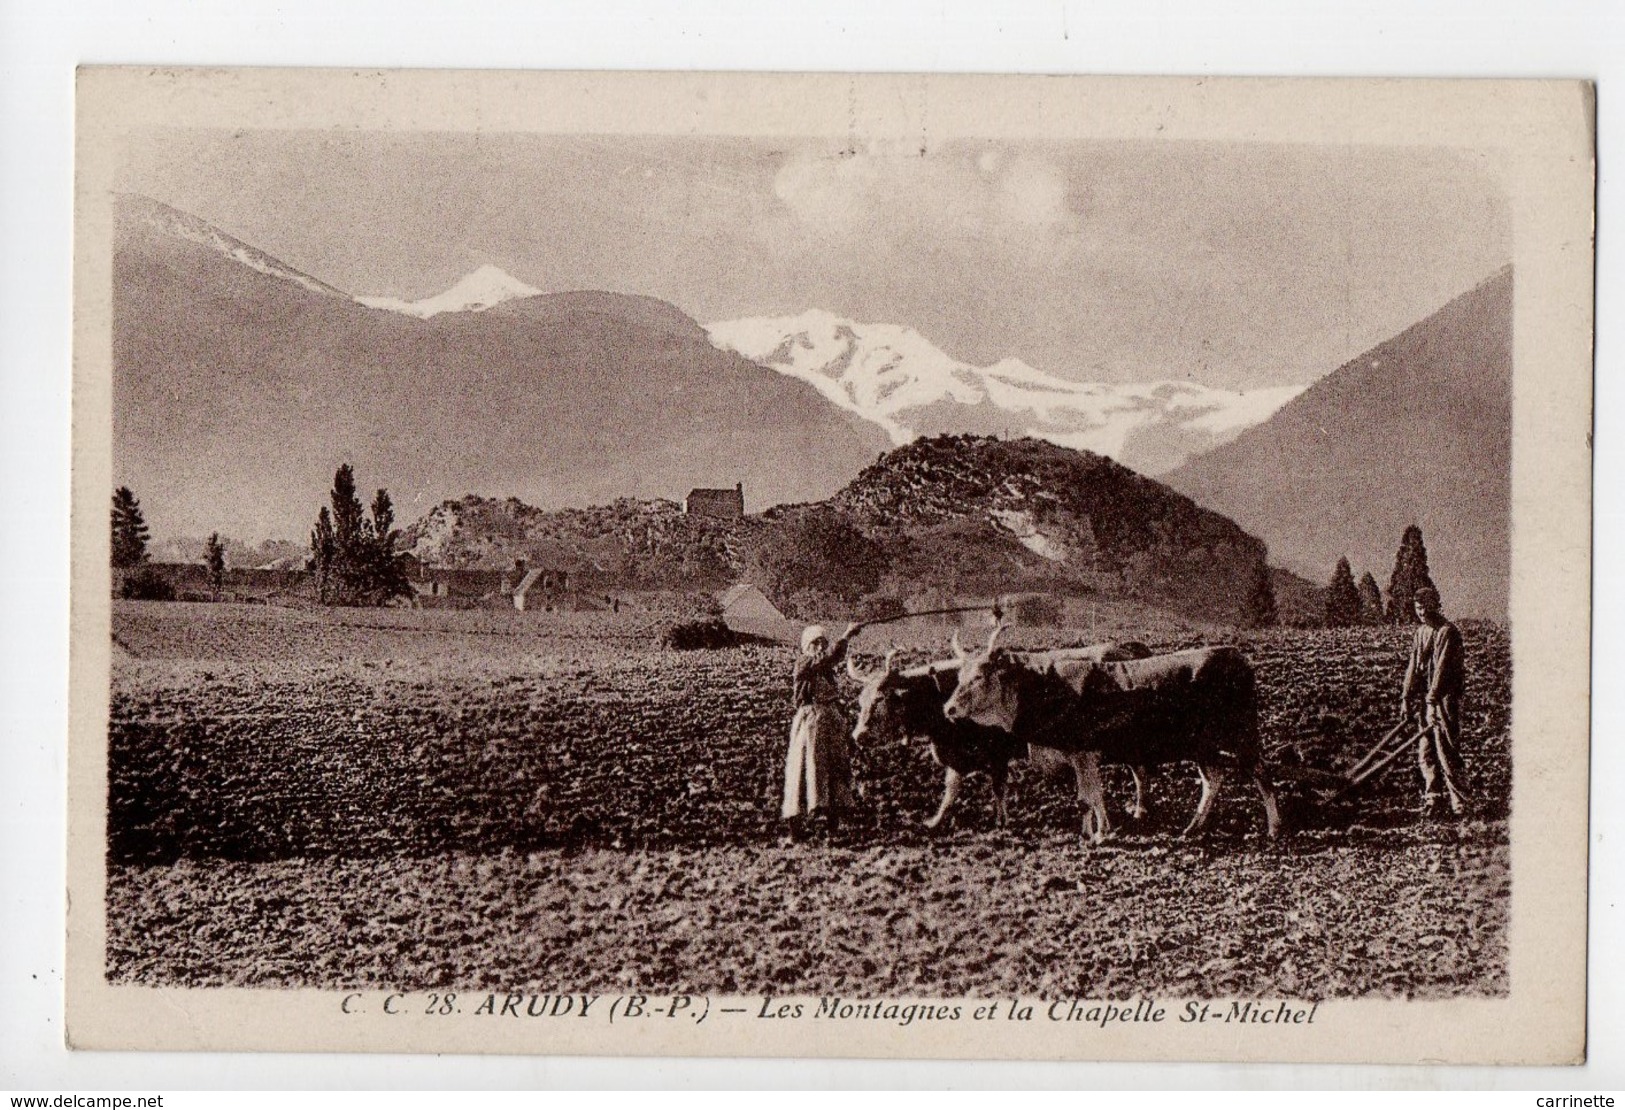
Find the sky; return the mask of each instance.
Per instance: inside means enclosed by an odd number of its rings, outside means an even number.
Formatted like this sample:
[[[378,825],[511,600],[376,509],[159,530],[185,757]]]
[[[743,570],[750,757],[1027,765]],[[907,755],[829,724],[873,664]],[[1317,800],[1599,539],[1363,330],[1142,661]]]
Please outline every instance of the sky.
[[[1500,187],[1462,156],[1448,150],[1180,142],[956,143],[921,152],[918,144],[856,148],[832,141],[363,132],[160,130],[130,136],[118,186],[187,211],[350,294],[416,299],[438,293],[481,264],[494,264],[545,292],[598,288],[663,298],[702,322],[823,309],[864,322],[909,325],[952,356],[982,366],[1009,356],[1077,381],[1187,379],[1231,389],[1310,382],[1418,320],[1511,261],[1511,229]]]

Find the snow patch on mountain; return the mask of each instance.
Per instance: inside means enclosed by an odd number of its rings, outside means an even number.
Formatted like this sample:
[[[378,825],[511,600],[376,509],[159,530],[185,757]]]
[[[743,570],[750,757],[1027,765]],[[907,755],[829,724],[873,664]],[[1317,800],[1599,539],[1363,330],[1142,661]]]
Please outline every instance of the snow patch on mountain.
[[[354,299],[369,307],[393,311],[425,319],[442,313],[485,310],[509,300],[539,295],[541,291],[514,277],[497,266],[486,264],[465,276],[444,292],[418,301],[406,301],[399,298],[380,296],[362,296]]]
[[[1242,432],[1265,421],[1306,389],[1305,384],[1275,387],[1268,387],[1231,394],[1235,399],[1231,404],[1206,411],[1187,422],[1187,427],[1208,431],[1225,441],[1233,439]]]
[[[1011,357],[981,368],[954,360],[913,329],[896,325],[859,323],[820,309],[792,317],[754,317],[710,324],[707,330],[714,344],[814,386],[830,402],[882,427],[897,446],[944,431],[997,431],[1038,436],[1060,445],[1107,455],[1147,474],[1167,471],[1190,456],[1227,442],[1271,415],[1307,387],[1293,385],[1235,392],[1180,380],[1127,383],[1080,382],[1050,374]]]
[[[1025,547],[1044,558],[1057,562],[1064,562],[1072,555],[1071,549],[1053,535],[1041,528],[1032,512],[1014,509],[991,509],[990,516]]]

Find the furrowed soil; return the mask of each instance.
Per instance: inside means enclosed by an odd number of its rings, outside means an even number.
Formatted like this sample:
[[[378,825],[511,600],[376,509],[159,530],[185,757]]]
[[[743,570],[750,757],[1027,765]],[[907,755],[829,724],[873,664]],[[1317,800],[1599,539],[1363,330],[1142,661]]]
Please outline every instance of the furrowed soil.
[[[922,829],[940,794],[941,774],[923,748],[889,743],[859,753],[863,812],[834,838],[786,844],[778,820],[793,652],[786,646],[675,653],[658,648],[661,619],[647,615],[280,610],[272,607],[115,602],[108,782],[107,974],[111,981],[154,985],[283,986],[950,996],[1436,997],[1506,993],[1510,651],[1504,628],[1464,625],[1469,669],[1464,745],[1476,807],[1461,823],[1417,820],[1417,776],[1410,756],[1347,802],[1319,804],[1303,783],[1349,765],[1393,724],[1410,630],[1271,631],[1234,637],[1258,670],[1267,753],[1281,786],[1290,834],[1269,843],[1256,790],[1231,781],[1201,842],[1178,839],[1199,792],[1189,764],[1154,770],[1147,821],[1127,819],[1128,776],[1112,768],[1107,781],[1121,836],[1103,848],[1084,845],[1071,788],[1018,765],[1010,828],[995,829],[987,784],[972,779],[949,832]],[[1035,629],[1010,637],[1017,647],[1083,642],[1078,630]],[[910,660],[945,655],[947,629],[918,635]],[[858,642],[864,653],[889,646],[878,628]]]

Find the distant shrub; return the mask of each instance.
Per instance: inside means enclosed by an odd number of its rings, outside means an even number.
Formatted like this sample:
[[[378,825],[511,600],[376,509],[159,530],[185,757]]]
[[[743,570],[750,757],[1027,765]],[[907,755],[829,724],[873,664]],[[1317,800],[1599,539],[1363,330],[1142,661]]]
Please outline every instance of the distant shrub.
[[[736,646],[739,640],[735,633],[719,618],[704,619],[679,623],[668,628],[661,636],[661,647],[672,650],[717,650]]]
[[[160,573],[149,567],[144,567],[131,572],[124,578],[120,592],[121,598],[135,600],[173,601],[177,598],[173,585]]]
[[[1064,623],[1065,611],[1063,602],[1054,596],[1043,594],[1021,595],[1011,600],[1008,606],[1008,617],[1018,624],[1041,627],[1055,627]]]
[[[781,520],[777,526],[760,534],[749,556],[746,576],[782,608],[791,597],[803,592],[825,595],[847,605],[879,587],[885,564],[884,551],[841,514],[823,507]]]
[[[902,598],[889,594],[875,594],[864,598],[859,607],[859,617],[865,621],[884,620],[905,616],[908,610]]]

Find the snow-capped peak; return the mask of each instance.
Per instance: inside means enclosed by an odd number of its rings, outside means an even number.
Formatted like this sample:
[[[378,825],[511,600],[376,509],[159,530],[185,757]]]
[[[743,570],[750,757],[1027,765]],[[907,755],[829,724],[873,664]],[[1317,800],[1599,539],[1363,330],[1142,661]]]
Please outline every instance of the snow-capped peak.
[[[884,324],[862,324],[816,308],[790,318],[748,318],[707,325],[713,343],[787,375],[809,382],[834,404],[880,425],[898,446],[911,441],[920,433],[894,417],[897,412],[946,400],[974,406],[988,398],[978,378],[911,328]]]
[[[1180,379],[1123,384],[1077,381],[1040,370],[1011,357],[982,368],[957,361],[910,327],[862,323],[814,309],[790,318],[753,317],[711,324],[706,328],[714,344],[814,386],[832,403],[882,427],[899,446],[921,435],[969,431],[1034,435],[1062,445],[1108,455],[1146,474],[1170,470],[1192,455],[1224,443],[1266,419],[1304,389],[1300,384],[1235,392]]]
[[[399,312],[425,319],[446,312],[481,311],[510,300],[538,295],[541,291],[514,277],[495,265],[485,264],[462,278],[444,292],[428,298],[411,302],[392,297],[356,297],[357,302],[370,307]]]

